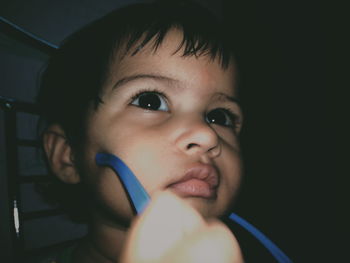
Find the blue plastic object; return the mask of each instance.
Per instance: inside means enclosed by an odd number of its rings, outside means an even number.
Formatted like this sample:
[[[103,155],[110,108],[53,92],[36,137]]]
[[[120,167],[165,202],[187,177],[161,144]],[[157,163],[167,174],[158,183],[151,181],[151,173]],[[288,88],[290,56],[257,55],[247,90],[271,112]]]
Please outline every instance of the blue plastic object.
[[[150,198],[146,191],[136,177],[124,162],[120,159],[114,155],[107,153],[98,153],[96,156],[96,162],[98,165],[111,167],[119,177],[128,193],[133,205],[135,209],[138,214],[142,212],[145,208],[150,200]],[[292,263],[291,259],[290,259],[269,239],[265,235],[252,225],[248,222],[234,213],[231,213],[229,217],[230,219],[240,225],[253,235],[257,239],[262,243],[265,247],[275,258],[279,263]]]
[[[268,251],[272,254],[279,263],[292,263],[291,259],[282,251],[268,238],[260,231],[244,219],[234,213],[231,213],[229,217],[230,219],[240,225],[253,235],[259,242],[263,244]]]
[[[106,153],[98,153],[96,156],[96,163],[101,166],[107,166],[111,167],[118,176],[119,177],[127,192],[137,213],[140,214],[144,209],[149,202],[150,198],[148,194],[134,174],[122,160],[114,155]]]

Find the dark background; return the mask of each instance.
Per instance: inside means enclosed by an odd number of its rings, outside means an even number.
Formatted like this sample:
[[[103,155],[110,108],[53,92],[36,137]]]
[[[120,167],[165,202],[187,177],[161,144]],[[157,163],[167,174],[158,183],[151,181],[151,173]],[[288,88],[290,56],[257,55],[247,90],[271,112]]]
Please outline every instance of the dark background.
[[[241,93],[245,114],[245,126],[242,136],[242,145],[246,167],[246,176],[237,209],[253,220],[257,219],[259,227],[271,236],[297,262],[343,262],[347,260],[341,256],[341,246],[350,243],[340,239],[337,231],[341,230],[343,237],[349,230],[346,220],[340,216],[340,210],[346,211],[349,206],[344,194],[339,193],[340,189],[336,187],[337,172],[334,160],[336,154],[335,149],[336,130],[338,118],[334,114],[335,91],[337,83],[332,80],[337,65],[333,63],[333,56],[330,36],[339,28],[333,28],[331,22],[333,5],[323,6],[315,1],[227,1],[226,16],[236,30],[232,35],[237,36],[241,58],[240,62],[243,78]],[[342,203],[336,202],[335,195],[343,197]]]
[[[241,138],[246,171],[241,191],[236,207],[237,212],[264,232],[273,240],[296,262],[339,262],[344,260],[340,255],[341,241],[337,231],[343,226],[339,211],[344,207],[335,201],[335,195],[339,195],[336,189],[336,170],[333,160],[335,153],[335,143],[334,120],[331,103],[333,100],[332,59],[329,36],[334,32],[328,21],[330,10],[316,1],[242,1],[201,1],[231,25],[231,36],[237,45],[239,66],[241,75],[241,98],[245,116],[245,124]],[[69,34],[85,24],[130,1],[73,1],[14,0],[0,2],[0,15],[30,31],[57,45]],[[37,89],[37,76],[48,57],[2,36],[0,37],[0,95],[27,101],[34,101]],[[0,229],[1,249],[0,260],[7,257],[11,251],[8,239],[8,218],[6,200],[5,155],[0,146],[0,188],[1,200]],[[3,144],[3,131],[0,131],[1,146]],[[350,231],[342,229],[343,236]],[[0,114],[0,128],[3,120]]]

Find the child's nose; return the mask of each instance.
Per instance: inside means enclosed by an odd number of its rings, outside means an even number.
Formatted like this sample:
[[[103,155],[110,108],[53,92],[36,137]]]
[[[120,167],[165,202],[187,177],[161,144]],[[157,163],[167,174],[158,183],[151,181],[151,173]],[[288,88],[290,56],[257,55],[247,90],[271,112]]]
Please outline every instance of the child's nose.
[[[221,146],[219,138],[215,130],[204,120],[198,120],[194,121],[192,118],[192,121],[182,123],[182,132],[177,136],[176,143],[177,146],[180,150],[189,155],[201,155],[206,154],[209,158],[214,158],[220,155],[221,151]]]

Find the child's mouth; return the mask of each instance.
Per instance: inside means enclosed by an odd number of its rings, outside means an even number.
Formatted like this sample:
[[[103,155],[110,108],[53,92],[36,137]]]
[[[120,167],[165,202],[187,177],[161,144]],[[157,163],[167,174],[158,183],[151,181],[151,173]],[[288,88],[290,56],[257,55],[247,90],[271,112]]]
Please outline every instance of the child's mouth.
[[[183,177],[169,185],[168,188],[174,192],[178,195],[182,197],[197,197],[209,199],[215,199],[217,195],[217,188],[219,184],[219,178],[218,173],[214,167],[210,165],[206,164],[201,164],[193,167],[188,170]]]

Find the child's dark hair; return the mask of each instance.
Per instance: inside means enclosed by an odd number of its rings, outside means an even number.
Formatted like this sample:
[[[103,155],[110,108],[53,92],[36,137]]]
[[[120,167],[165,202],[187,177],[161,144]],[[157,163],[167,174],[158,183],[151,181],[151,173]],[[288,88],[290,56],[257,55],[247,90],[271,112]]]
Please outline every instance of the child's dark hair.
[[[151,42],[155,51],[162,42],[169,30],[176,28],[183,32],[183,40],[177,51],[183,50],[182,56],[194,56],[207,55],[213,59],[218,58],[223,68],[227,67],[233,56],[233,48],[227,36],[229,35],[216,17],[203,7],[191,1],[160,1],[153,3],[143,3],[131,5],[117,10],[78,31],[68,38],[64,42],[51,58],[42,76],[40,90],[37,101],[42,114],[42,119],[46,127],[52,124],[59,124],[65,132],[67,140],[75,152],[79,152],[82,148],[85,136],[85,118],[92,103],[96,109],[101,102],[101,90],[108,78],[110,65],[115,54],[122,48],[122,52],[134,55],[147,44]],[[72,194],[80,195],[76,191],[82,185],[70,186]],[[74,198],[67,196],[67,206]],[[73,210],[80,214],[79,210],[76,205]]]

